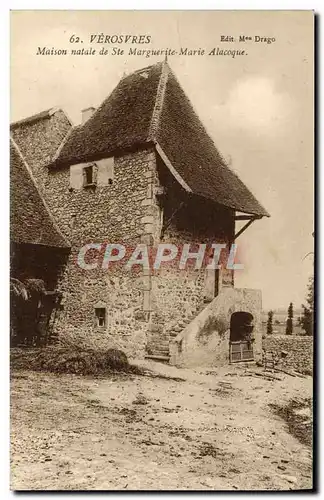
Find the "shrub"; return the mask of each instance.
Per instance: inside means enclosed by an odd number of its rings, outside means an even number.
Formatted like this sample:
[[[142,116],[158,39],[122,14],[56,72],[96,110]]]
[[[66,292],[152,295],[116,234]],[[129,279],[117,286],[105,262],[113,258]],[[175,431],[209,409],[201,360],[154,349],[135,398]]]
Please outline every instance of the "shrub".
[[[267,328],[267,335],[269,335],[273,334],[273,314],[274,314],[272,310],[271,309],[268,313]]]
[[[112,372],[136,373],[141,374],[141,370],[134,366],[129,364],[126,354],[122,351],[117,349],[98,350],[86,349],[75,350],[70,348],[58,346],[39,348],[37,349],[15,348],[11,350],[11,368],[16,369],[22,369],[38,371],[47,371],[57,373],[70,373],[82,375],[100,375]]]
[[[95,351],[106,351],[110,349],[117,349],[122,350],[122,346],[115,340],[112,340],[110,336],[105,335],[101,334],[94,334],[88,335],[84,333],[80,332],[68,331],[60,335],[57,340],[58,346],[70,349],[76,352],[88,350]]]
[[[286,335],[292,335],[293,333],[293,305],[291,302],[288,309],[288,317],[286,323]]]

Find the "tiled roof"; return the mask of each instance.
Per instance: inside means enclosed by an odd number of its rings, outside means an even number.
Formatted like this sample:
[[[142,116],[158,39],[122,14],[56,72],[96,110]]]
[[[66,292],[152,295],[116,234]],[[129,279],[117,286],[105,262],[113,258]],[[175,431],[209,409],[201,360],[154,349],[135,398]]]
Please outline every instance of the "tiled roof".
[[[56,108],[50,108],[50,109],[40,112],[36,114],[20,120],[12,123],[10,127],[12,130],[20,126],[30,124],[37,121],[41,120],[45,118],[50,118],[56,110]]]
[[[10,127],[10,133],[15,142],[18,146],[24,158],[30,166],[37,165],[45,166],[51,163],[54,156],[62,142],[72,128],[72,124],[66,114],[60,109],[56,108],[52,108],[14,123]]]
[[[258,216],[270,216],[240,179],[227,165],[208,134],[169,66],[164,62],[135,72],[121,80],[114,90],[87,122],[72,129],[55,160],[55,165],[66,165],[94,160],[123,151],[155,143],[167,159],[175,175],[190,192],[211,199],[220,204],[238,211]]]
[[[10,240],[16,243],[24,243],[42,245],[52,247],[68,248],[70,246],[56,225],[37,187],[30,169],[15,142],[11,138],[10,143]]]

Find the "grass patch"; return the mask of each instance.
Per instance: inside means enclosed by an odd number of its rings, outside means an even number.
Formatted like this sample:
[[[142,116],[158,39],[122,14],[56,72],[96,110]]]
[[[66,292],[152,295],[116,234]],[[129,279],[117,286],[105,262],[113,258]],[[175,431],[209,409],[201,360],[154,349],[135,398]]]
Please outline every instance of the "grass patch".
[[[15,378],[19,378],[17,371],[21,371],[50,372],[60,374],[66,373],[80,375],[85,375],[98,377],[107,375],[120,374],[130,374],[142,376],[149,378],[169,380],[180,382],[184,382],[185,378],[171,376],[155,373],[149,369],[143,368],[129,363],[127,357],[123,351],[111,348],[106,350],[101,351],[83,347],[76,349],[71,347],[55,346],[39,348],[34,347],[11,348],[10,353],[10,366],[12,374]],[[24,374],[20,378],[26,378]]]
[[[109,373],[120,372],[124,373],[143,374],[141,369],[129,363],[127,357],[124,352],[117,349],[109,349],[101,351],[88,348],[76,349],[69,346],[53,346],[42,348],[12,348],[10,354],[10,362],[11,370],[28,370],[58,373],[69,373],[81,375],[90,375],[97,376]]]

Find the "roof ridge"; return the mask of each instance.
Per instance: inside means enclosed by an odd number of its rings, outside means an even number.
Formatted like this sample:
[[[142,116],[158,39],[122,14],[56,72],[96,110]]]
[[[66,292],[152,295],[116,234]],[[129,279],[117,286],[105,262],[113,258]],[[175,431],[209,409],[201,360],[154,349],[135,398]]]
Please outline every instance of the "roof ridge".
[[[164,61],[161,61],[154,64],[149,65],[145,67],[140,68],[136,70],[135,70],[124,77],[125,78],[132,75],[137,74],[141,74],[139,73],[144,72],[150,70],[154,67],[159,67],[157,66],[163,65]]]
[[[75,126],[71,126],[67,133],[58,147],[52,159],[51,163],[54,164],[58,157],[64,145],[71,134],[74,129],[75,131]]]
[[[139,75],[142,72],[148,71],[150,69],[159,65],[163,65],[163,62],[160,62],[153,65],[150,65],[143,68],[138,69],[132,72],[121,77],[118,82],[108,95],[106,96],[90,117],[86,122],[75,125],[73,128],[75,130],[79,128],[80,130],[89,120],[93,120],[100,110],[103,108],[107,101],[115,91],[120,84],[125,80],[131,76],[135,75]]]
[[[55,106],[30,116],[28,116],[17,121],[11,123],[10,125],[10,129],[15,129],[15,128],[20,126],[21,125],[26,125],[37,122],[44,119],[48,119],[50,118],[55,114],[60,111],[64,114],[71,126],[73,127],[74,125],[71,119],[64,109],[62,107],[56,106]]]
[[[148,133],[148,141],[156,141],[156,137],[164,102],[165,93],[169,74],[171,70],[165,59],[163,62],[157,64],[162,64],[162,69],[159,82],[157,89],[156,97]]]
[[[59,108],[53,107],[52,107],[37,113],[26,117],[11,123],[9,128],[16,128],[17,126],[27,124],[41,120],[50,118]]]
[[[52,223],[54,228],[59,235],[62,239],[64,243],[67,247],[71,247],[70,243],[66,238],[61,231],[54,218],[42,194],[39,189],[36,181],[31,169],[26,161],[14,139],[10,136],[10,141],[11,141],[18,154],[26,169],[36,189],[42,203]]]

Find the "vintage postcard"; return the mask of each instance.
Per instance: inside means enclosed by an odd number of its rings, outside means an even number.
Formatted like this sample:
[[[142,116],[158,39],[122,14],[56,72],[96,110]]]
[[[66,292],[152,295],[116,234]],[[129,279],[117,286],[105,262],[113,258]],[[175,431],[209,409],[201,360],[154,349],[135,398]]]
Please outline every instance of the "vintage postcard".
[[[10,229],[11,257],[10,295],[11,425],[11,490],[260,491],[313,490],[313,434],[314,195],[314,11],[11,11]]]

